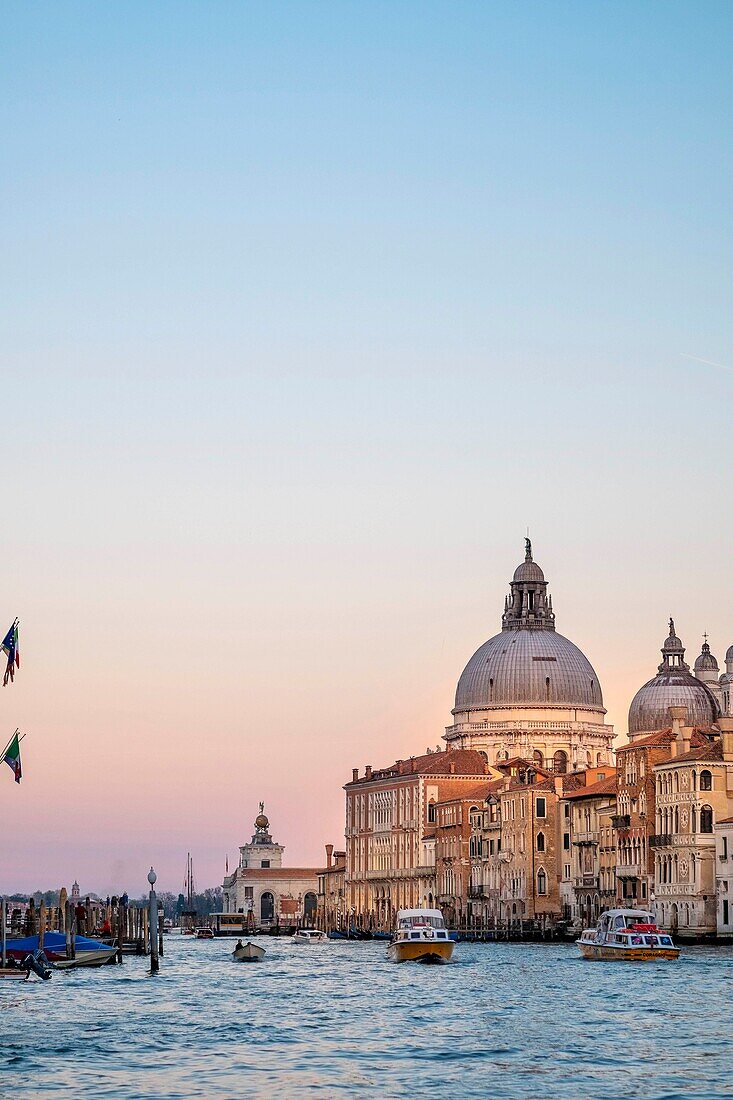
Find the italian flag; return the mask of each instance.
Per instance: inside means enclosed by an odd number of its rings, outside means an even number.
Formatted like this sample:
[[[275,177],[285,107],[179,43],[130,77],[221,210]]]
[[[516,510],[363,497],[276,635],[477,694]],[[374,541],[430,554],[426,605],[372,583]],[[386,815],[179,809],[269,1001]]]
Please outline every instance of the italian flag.
[[[16,783],[21,783],[22,771],[19,741],[19,732],[17,729],[5,751],[3,758],[4,762],[13,770]]]

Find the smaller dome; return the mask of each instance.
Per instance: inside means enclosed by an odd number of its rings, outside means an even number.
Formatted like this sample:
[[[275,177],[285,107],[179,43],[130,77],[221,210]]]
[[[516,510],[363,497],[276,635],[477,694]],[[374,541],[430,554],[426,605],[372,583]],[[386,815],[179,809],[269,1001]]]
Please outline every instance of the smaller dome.
[[[733,661],[733,645],[731,645],[726,652],[725,661]]]
[[[711,671],[718,672],[719,668],[718,663],[714,655],[710,652],[710,648],[706,640],[703,644],[701,653],[696,659],[694,665],[695,674],[702,671]]]
[[[684,647],[682,642],[676,635],[674,623],[673,619],[670,619],[669,624],[670,633],[664,644],[664,651],[671,652],[680,652],[684,653]]]

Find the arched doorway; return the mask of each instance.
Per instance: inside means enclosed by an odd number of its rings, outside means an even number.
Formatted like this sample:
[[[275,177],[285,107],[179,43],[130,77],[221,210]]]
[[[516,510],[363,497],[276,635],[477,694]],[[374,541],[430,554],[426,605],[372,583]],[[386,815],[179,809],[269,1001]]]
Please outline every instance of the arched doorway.
[[[670,928],[673,934],[677,932],[679,924],[679,916],[677,903],[672,903],[670,917]]]
[[[260,905],[260,916],[262,923],[274,921],[274,897],[272,893],[268,891],[261,894]]]
[[[317,895],[312,891],[306,893],[304,899],[304,920],[307,926],[314,926],[317,907]]]

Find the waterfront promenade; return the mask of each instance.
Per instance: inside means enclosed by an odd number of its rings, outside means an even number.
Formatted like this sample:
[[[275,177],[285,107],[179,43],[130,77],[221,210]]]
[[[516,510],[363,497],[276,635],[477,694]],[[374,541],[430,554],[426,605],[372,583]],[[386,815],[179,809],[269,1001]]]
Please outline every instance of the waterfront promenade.
[[[628,1095],[645,1100],[730,1095],[729,987],[733,978],[733,948],[688,948],[676,965],[605,965],[582,962],[573,944],[460,944],[452,964],[443,968],[388,964],[383,943],[336,943],[301,949],[287,939],[261,938],[269,953],[261,965],[231,963],[232,940],[197,941],[171,933],[159,978],[149,978],[149,960],[126,958],[122,966],[54,974],[52,982],[8,983],[0,991],[0,1059],[4,1087],[15,1097],[167,1098],[267,1096],[484,1097],[512,1100],[546,1097],[612,1100]]]

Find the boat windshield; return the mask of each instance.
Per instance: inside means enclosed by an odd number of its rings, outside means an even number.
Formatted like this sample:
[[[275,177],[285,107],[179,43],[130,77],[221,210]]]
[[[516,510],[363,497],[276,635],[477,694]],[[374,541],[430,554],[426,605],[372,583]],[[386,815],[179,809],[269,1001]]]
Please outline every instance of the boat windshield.
[[[431,927],[437,929],[443,929],[445,926],[442,916],[438,916],[426,914],[410,914],[412,915],[400,917],[398,921],[398,928],[405,929]]]

